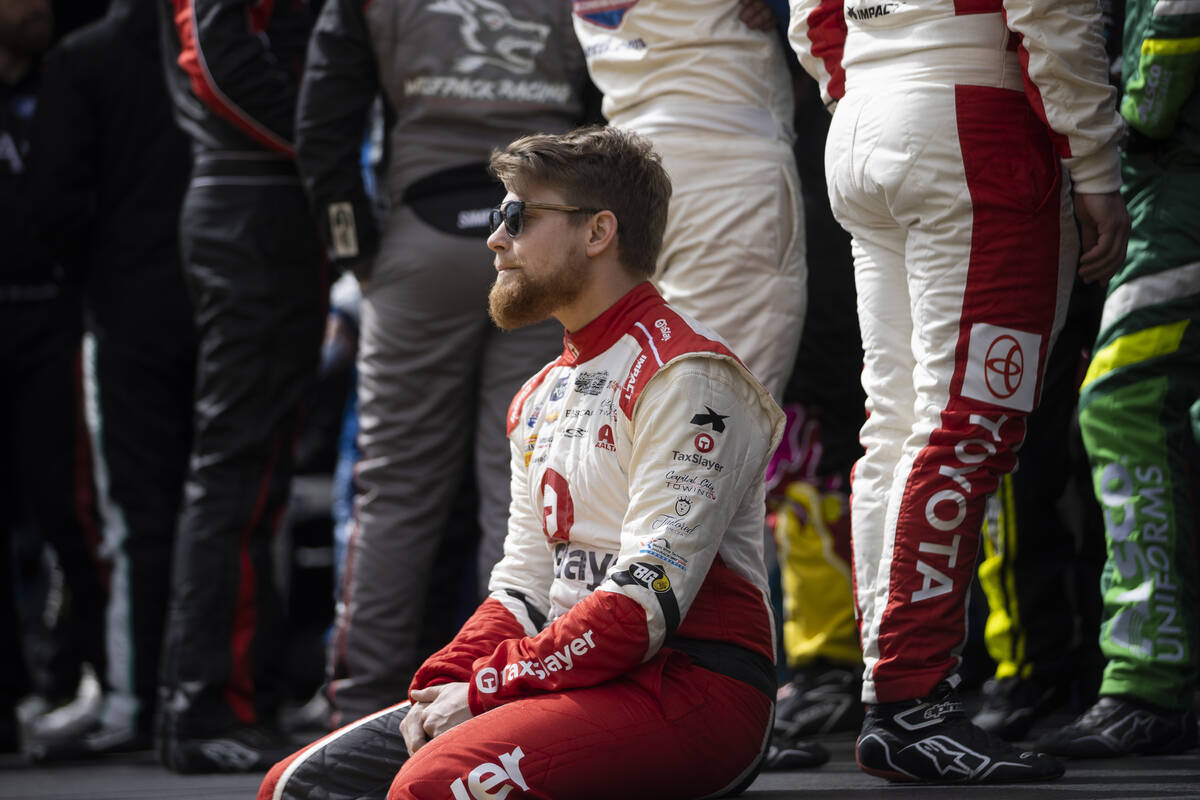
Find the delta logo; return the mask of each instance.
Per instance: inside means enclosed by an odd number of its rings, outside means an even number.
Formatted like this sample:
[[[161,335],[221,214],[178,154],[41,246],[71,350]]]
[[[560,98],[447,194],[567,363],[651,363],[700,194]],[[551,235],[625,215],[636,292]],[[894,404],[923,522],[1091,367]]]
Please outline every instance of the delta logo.
[[[637,4],[638,0],[573,0],[573,14],[597,26],[609,29],[617,29],[621,24],[627,12]]]

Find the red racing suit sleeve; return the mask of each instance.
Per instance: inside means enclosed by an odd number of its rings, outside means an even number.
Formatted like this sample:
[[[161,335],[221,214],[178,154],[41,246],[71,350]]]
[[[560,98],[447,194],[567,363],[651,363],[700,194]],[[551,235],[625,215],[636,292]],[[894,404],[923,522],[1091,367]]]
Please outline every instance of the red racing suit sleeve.
[[[618,448],[629,447],[628,504],[622,520],[619,553],[600,586],[536,634],[502,640],[493,652],[474,661],[469,689],[469,704],[474,715],[529,695],[600,684],[619,676],[653,656],[684,619],[718,555],[734,514],[748,502],[762,507],[762,479],[769,455],[782,430],[782,414],[761,388],[755,386],[731,358],[689,357],[668,363],[646,385],[629,418],[620,417]],[[544,580],[544,573],[510,569],[523,551],[548,550],[539,519],[537,527],[510,528],[505,558],[492,574],[492,598],[507,589],[525,592],[528,579]],[[682,491],[694,502],[687,532],[653,526],[653,521],[674,507]],[[761,516],[756,524],[761,543]]]
[[[1075,190],[1084,193],[1103,193],[1119,190],[1121,183],[1117,143],[1124,127],[1116,111],[1116,89],[1108,83],[1108,64],[1098,3],[1093,0],[1003,0],[1003,11],[1008,29],[1019,35],[1018,55],[1022,66],[1026,94],[1035,111],[1051,131],[1058,153],[1071,175]]]
[[[284,0],[172,0],[175,24],[182,46],[178,64],[189,78],[196,97],[214,112],[267,148],[290,156],[294,155],[293,134],[297,83],[271,51],[265,33],[275,2]]]

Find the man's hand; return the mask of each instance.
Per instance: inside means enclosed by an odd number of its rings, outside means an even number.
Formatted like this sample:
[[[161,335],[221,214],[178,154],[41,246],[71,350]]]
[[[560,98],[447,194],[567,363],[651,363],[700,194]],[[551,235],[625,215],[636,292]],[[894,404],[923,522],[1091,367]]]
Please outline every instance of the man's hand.
[[[1074,197],[1076,216],[1080,224],[1081,234],[1081,253],[1079,275],[1088,283],[1107,281],[1124,262],[1130,231],[1130,220],[1123,200],[1118,192],[1100,194],[1076,193]]]
[[[739,19],[748,27],[754,30],[768,31],[775,27],[777,23],[774,13],[764,0],[739,0]]]
[[[410,697],[413,703],[401,726],[401,731],[410,754],[414,754],[430,740],[472,717],[468,702],[468,684],[464,682],[454,682],[412,691]]]

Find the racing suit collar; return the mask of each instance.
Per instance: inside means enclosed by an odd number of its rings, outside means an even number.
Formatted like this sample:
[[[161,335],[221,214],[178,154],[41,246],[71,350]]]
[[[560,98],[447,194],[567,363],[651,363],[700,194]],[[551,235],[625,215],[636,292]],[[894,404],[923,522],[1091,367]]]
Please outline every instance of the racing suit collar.
[[[568,365],[584,362],[612,346],[626,331],[629,326],[629,321],[641,315],[648,306],[665,302],[653,284],[647,281],[637,285],[606,310],[578,331],[564,333],[564,350],[561,361]]]

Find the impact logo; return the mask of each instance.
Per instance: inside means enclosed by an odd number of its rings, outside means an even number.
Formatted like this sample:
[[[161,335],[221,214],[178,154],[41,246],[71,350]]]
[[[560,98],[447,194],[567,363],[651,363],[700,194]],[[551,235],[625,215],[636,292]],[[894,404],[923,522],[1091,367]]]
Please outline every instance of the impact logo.
[[[573,0],[573,13],[577,16],[600,27],[614,30],[620,26],[627,12],[637,4],[638,0]]]
[[[550,25],[515,19],[504,5],[494,0],[436,0],[427,7],[432,12],[456,15],[461,18],[460,34],[467,53],[457,58],[454,69],[460,73],[472,73],[486,65],[497,66],[515,74],[525,75],[533,71],[535,60],[545,47],[550,31]]]
[[[1000,406],[1026,412],[1033,409],[1036,389],[1036,371],[1042,340],[1040,335],[977,322],[971,329],[967,363],[961,392],[963,396]]]

